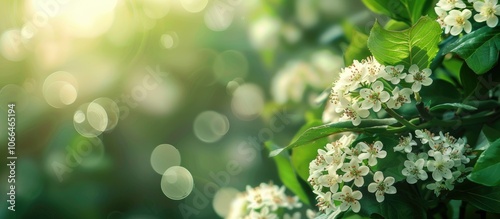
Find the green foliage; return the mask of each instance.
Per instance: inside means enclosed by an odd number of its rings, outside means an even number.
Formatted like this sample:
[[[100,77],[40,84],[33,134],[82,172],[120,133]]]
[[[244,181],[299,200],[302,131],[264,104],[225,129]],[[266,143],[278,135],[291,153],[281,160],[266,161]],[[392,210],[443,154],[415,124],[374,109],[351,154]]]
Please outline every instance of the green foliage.
[[[402,64],[408,67],[415,63],[420,69],[428,67],[438,51],[438,46],[441,34],[441,29],[438,23],[428,17],[422,17],[415,25],[408,29],[403,31],[394,31],[386,30],[379,24],[375,22],[368,39],[368,47],[376,59],[383,64],[388,65],[395,65]]]
[[[445,54],[450,52],[455,53],[465,60],[468,66],[477,74],[483,74],[487,72],[495,66],[498,60],[498,55],[500,47],[500,28],[491,28],[486,26],[465,35],[454,42],[449,44],[443,49],[443,53]]]
[[[431,7],[432,9],[433,1],[409,0],[363,0],[363,2],[368,8],[376,13],[382,14],[386,15],[395,20],[404,22],[410,25],[416,23],[419,18],[423,15],[426,15]]]
[[[297,172],[298,176],[299,175],[305,182],[309,176],[309,163],[316,158],[317,154],[317,150],[324,147],[329,140],[325,137],[324,139],[304,145],[304,147],[297,147],[292,149],[291,161],[293,166]],[[313,120],[304,125],[297,133],[295,137],[292,140],[292,142],[298,139],[303,132],[312,127],[322,125],[322,121],[318,120]]]
[[[310,206],[310,203],[308,197],[301,185],[293,168],[290,162],[290,158],[287,152],[274,157],[273,158],[276,164],[278,170],[279,176],[284,185],[289,189],[296,195],[297,195],[302,202]],[[269,141],[264,144],[270,151],[279,147],[273,143]]]
[[[450,193],[448,197],[452,199],[457,199],[465,201],[482,210],[495,213],[500,213],[500,186],[491,187],[473,183],[469,181],[465,181],[465,182],[457,185],[454,190]],[[499,175],[491,175],[496,177]]]
[[[500,168],[500,138],[491,144],[480,156],[477,161],[472,172],[468,177],[471,181],[488,186],[499,186],[500,184]]]
[[[398,120],[390,118],[391,119],[366,119],[361,122],[358,126],[354,126],[351,121],[345,121],[327,124],[310,128],[303,132],[298,139],[291,144],[284,148],[278,149],[271,151],[270,156],[276,156],[284,150],[289,149],[296,147],[305,145],[311,143],[315,143],[324,138],[333,134],[344,132],[384,132],[390,124],[391,125],[396,124]]]
[[[476,110],[477,110],[477,108],[473,106],[465,104],[457,103],[444,103],[442,104],[436,105],[431,108],[430,107],[430,111],[434,111],[444,109],[462,109],[471,111]]]
[[[370,51],[367,47],[367,43],[368,37],[367,35],[360,32],[354,30],[352,35],[351,42],[347,48],[344,54],[344,62],[346,66],[348,66],[352,64],[354,59],[355,60],[361,60],[366,58],[371,55]]]
[[[386,194],[384,202],[380,203],[377,202],[374,194],[362,189],[363,197],[360,201],[362,207],[361,213],[370,216],[380,215],[385,218],[410,218],[421,219],[426,218],[426,214],[423,206],[423,202],[420,195],[416,191],[412,184],[411,186],[405,182],[396,183],[397,193],[395,194]]]
[[[387,156],[383,159],[379,159],[377,166],[377,170],[383,171],[385,176],[390,176],[394,177],[396,182],[406,179],[406,177],[402,175],[402,169],[405,167],[399,164],[403,163],[407,159],[405,154],[399,152],[395,152],[393,148],[399,143],[397,137],[394,136],[390,137],[384,137],[379,139],[384,145],[383,149],[387,152]]]

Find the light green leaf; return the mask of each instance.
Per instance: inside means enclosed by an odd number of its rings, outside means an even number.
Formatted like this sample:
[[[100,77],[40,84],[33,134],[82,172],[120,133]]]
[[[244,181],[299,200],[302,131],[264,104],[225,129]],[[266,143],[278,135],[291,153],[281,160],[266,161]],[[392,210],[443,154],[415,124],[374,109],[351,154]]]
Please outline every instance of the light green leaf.
[[[385,30],[380,24],[375,23],[370,33],[368,40],[368,47],[376,59],[378,61],[386,65],[395,65],[402,64],[408,68],[413,64],[415,64],[420,68],[427,68],[439,50],[438,45],[440,41],[441,31],[439,24],[429,17],[423,17],[412,27],[403,31],[393,31]]]
[[[494,67],[498,61],[499,56],[498,55],[500,48],[500,28],[491,28],[485,25],[484,27],[465,35],[452,43],[443,48],[443,54],[451,52],[457,54],[466,61],[467,65],[477,74],[484,74]]]
[[[465,104],[459,103],[445,103],[437,105],[436,105],[431,108],[430,107],[430,111],[434,111],[442,109],[458,109],[460,108],[466,110],[472,111],[477,110],[477,108],[473,106]]]
[[[282,153],[278,156],[273,157],[277,167],[278,171],[279,177],[286,187],[292,191],[296,195],[297,195],[302,202],[310,206],[310,203],[307,195],[303,189],[298,179],[294,169],[291,164],[290,159],[288,153]],[[271,151],[279,147],[273,143],[269,141],[265,142],[265,146]]]
[[[271,151],[270,156],[276,156],[284,150],[289,149],[296,147],[305,145],[310,143],[314,143],[330,135],[343,132],[361,132],[361,131],[382,133],[382,132],[386,131],[388,126],[392,125],[397,123],[397,119],[390,118],[388,119],[368,119],[362,120],[358,126],[354,126],[351,121],[345,121],[327,124],[310,128],[300,135],[298,139],[291,144],[284,148],[278,149]]]
[[[482,210],[495,213],[500,213],[500,186],[493,187],[485,186],[471,182],[467,180],[466,181],[455,186],[454,190],[449,194],[449,198],[463,200]],[[492,173],[492,177],[498,177],[498,175],[493,175]]]
[[[433,7],[433,1],[415,0],[363,0],[363,3],[371,10],[376,13],[383,14],[389,16],[390,18],[410,24],[410,25],[416,23],[421,16],[426,15],[428,10]]]
[[[352,37],[351,41],[344,54],[344,61],[346,66],[348,66],[352,64],[354,59],[355,60],[361,60],[366,58],[371,55],[371,54],[367,46],[367,44],[368,36],[362,33],[357,31],[353,31]]]
[[[472,181],[483,185],[490,186],[499,186],[500,184],[500,168],[500,139],[498,139],[491,144],[486,150],[482,152],[477,161],[474,167],[474,169],[468,177]]]

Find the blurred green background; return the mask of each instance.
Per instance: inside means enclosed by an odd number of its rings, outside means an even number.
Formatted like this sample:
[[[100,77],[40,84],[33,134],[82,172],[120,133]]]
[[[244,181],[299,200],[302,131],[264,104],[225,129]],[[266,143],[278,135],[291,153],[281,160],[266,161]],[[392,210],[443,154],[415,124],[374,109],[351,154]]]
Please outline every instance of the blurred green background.
[[[343,63],[342,55],[349,44],[349,29],[367,33],[376,16],[368,12],[360,1],[325,0],[73,0],[8,0],[0,2],[0,103],[0,118],[7,118],[7,103],[16,103],[16,212],[7,210],[9,168],[3,164],[0,170],[0,218],[221,218],[235,190],[244,191],[246,185],[257,186],[261,181],[280,184],[273,161],[269,158],[261,142],[272,139],[284,147],[305,121],[304,113],[327,120],[329,115],[323,115],[323,105],[316,103],[322,92],[330,86]],[[0,123],[0,154],[3,163],[7,163],[7,119]],[[164,173],[170,166],[183,166],[183,171]],[[222,187],[227,195],[214,195]]]

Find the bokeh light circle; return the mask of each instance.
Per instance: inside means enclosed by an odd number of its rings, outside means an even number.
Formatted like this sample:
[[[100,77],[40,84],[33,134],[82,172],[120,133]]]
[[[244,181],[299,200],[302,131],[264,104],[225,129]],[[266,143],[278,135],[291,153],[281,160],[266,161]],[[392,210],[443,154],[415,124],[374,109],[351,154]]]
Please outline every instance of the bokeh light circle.
[[[22,41],[22,36],[21,31],[16,29],[6,31],[1,35],[0,40],[0,52],[4,58],[10,61],[20,61],[24,59],[26,55],[26,49]]]
[[[226,3],[219,1],[215,1],[214,3],[210,5],[208,9],[205,11],[204,18],[205,24],[210,30],[215,31],[223,31],[227,29],[231,24],[233,20],[234,12],[235,11],[229,10],[224,10],[225,14],[221,8],[222,8],[228,7],[225,5],[221,5]]]
[[[109,98],[103,97],[94,100],[94,101],[90,104],[94,106],[98,105],[99,106],[105,111],[107,120],[107,125],[104,130],[104,131],[108,131],[114,129],[116,126],[119,120],[120,116],[120,111],[118,106],[117,103]]]
[[[67,72],[62,71],[58,71],[48,76],[45,80],[42,88],[44,97],[47,103],[51,106],[55,108],[61,108],[65,106],[70,105],[76,101],[78,94],[78,90],[77,92],[78,85],[77,81],[73,75]]]
[[[166,170],[173,166],[179,166],[181,163],[181,156],[179,151],[173,146],[169,144],[161,144],[156,147],[153,151],[150,159],[151,165],[155,172],[159,174],[163,174]]]
[[[164,194],[169,198],[173,200],[181,200],[187,197],[192,191],[194,187],[194,182],[193,177],[189,171],[185,168],[180,166],[174,166],[167,169],[163,174],[161,181],[161,188]]]
[[[213,207],[216,213],[221,217],[225,218],[228,215],[230,208],[227,206],[231,206],[231,204],[234,199],[240,192],[236,189],[228,187],[224,188],[222,188],[217,191],[214,197],[213,202]]]
[[[173,32],[169,32],[164,34],[161,36],[160,42],[163,47],[167,49],[171,49],[177,47],[179,39],[177,33]]]
[[[208,0],[180,0],[180,2],[183,8],[187,11],[192,13],[196,13],[202,11],[206,6],[208,2]]]
[[[262,112],[264,108],[265,102],[264,93],[260,87],[254,84],[247,83],[240,86],[234,91],[231,103],[231,107],[233,112],[239,119],[246,120],[252,120],[258,117]]]
[[[104,109],[98,104],[93,104],[89,103],[85,103],[78,107],[73,116],[73,122],[75,130],[81,135],[88,138],[95,137],[99,136],[105,129],[107,125],[107,116]]]
[[[218,141],[221,138],[228,132],[229,128],[229,121],[226,116],[216,112],[212,111],[206,111],[199,114],[196,118],[194,122],[194,127],[193,125],[194,133],[197,138],[204,142],[211,143]]]

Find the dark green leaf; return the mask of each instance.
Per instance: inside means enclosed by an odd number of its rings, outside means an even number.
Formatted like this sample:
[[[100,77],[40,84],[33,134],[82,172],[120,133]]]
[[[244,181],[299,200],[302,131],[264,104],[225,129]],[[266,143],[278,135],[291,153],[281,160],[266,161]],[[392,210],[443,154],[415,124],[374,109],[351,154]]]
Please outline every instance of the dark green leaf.
[[[310,128],[300,135],[298,139],[288,146],[284,148],[278,149],[271,151],[270,156],[276,156],[284,150],[308,144],[317,142],[323,138],[333,134],[344,132],[358,132],[362,131],[375,132],[382,132],[386,131],[387,127],[390,125],[396,124],[398,120],[391,118],[387,119],[367,119],[363,120],[358,126],[354,126],[351,121],[345,121],[327,124]]]
[[[407,68],[414,64],[415,64],[421,68],[427,68],[432,60],[438,52],[438,43],[440,42],[441,30],[439,24],[429,17],[423,17],[412,27],[403,31],[393,31],[385,30],[380,24],[375,23],[370,33],[368,41],[368,47],[376,59],[383,64],[388,65],[392,65],[403,64]]]
[[[378,160],[377,169],[384,172],[384,177],[390,176],[394,177],[397,182],[406,179],[406,177],[402,175],[402,170],[405,166],[401,165],[406,159],[407,161],[406,154],[399,152],[395,152],[394,147],[399,143],[397,137],[384,137],[379,139],[383,144],[383,148],[387,153],[386,157]]]
[[[443,50],[443,54],[451,52],[455,53],[465,60],[468,66],[477,74],[483,74],[487,72],[495,66],[498,60],[498,55],[500,47],[500,28],[491,28],[485,25],[484,27],[465,35],[454,42],[446,46]]]
[[[467,96],[471,95],[476,89],[478,82],[477,75],[466,65],[462,65],[461,69],[460,70],[460,81],[462,85],[464,91],[464,95]]]
[[[485,186],[470,182],[471,181],[466,180],[466,181],[455,186],[454,190],[449,194],[449,198],[463,200],[482,210],[495,213],[500,213],[500,186],[492,187]],[[492,177],[498,177],[498,175],[492,175]]]
[[[376,202],[375,194],[369,193],[366,189],[362,188],[363,197],[360,201],[361,205],[361,213],[370,216],[374,214],[377,214],[389,219],[398,218],[410,218],[421,219],[426,218],[426,214],[423,207],[423,202],[420,196],[415,191],[413,187],[405,182],[397,183],[394,185],[397,189],[397,194],[386,194],[384,202],[380,203]]]
[[[456,87],[448,82],[443,80],[438,79],[433,81],[433,83],[428,87],[422,87],[420,93],[423,102],[428,104],[430,107],[444,103],[459,102],[461,101],[461,96],[459,92]]]
[[[288,189],[289,189],[296,195],[297,195],[302,202],[308,205],[310,204],[309,200],[307,195],[303,189],[291,164],[290,159],[288,153],[283,153],[278,156],[273,157],[277,167],[280,179]],[[271,151],[278,148],[274,143],[267,141],[269,142],[265,142],[265,146]]]
[[[434,111],[442,109],[447,109],[445,110],[454,109],[459,109],[459,108],[471,111],[477,110],[477,108],[473,106],[465,104],[459,103],[445,103],[437,105],[436,105],[429,109],[432,111]]]
[[[292,149],[291,161],[293,166],[297,172],[297,173],[305,182],[309,176],[309,163],[316,158],[317,154],[317,149],[324,148],[329,139],[325,138],[313,143],[308,144],[303,147],[297,147]],[[306,124],[298,131],[296,135],[291,142],[293,142],[297,140],[303,132],[312,127],[318,126],[322,124],[322,121],[318,120],[314,120],[316,121],[311,121]]]
[[[472,181],[483,185],[490,186],[499,186],[500,184],[500,139],[495,140],[484,152],[482,152],[477,161],[472,172],[468,177]]]
[[[344,61],[346,66],[348,66],[352,64],[354,59],[355,60],[361,60],[366,58],[371,55],[371,54],[367,46],[367,44],[368,36],[360,32],[354,30],[351,41],[344,54]]]

